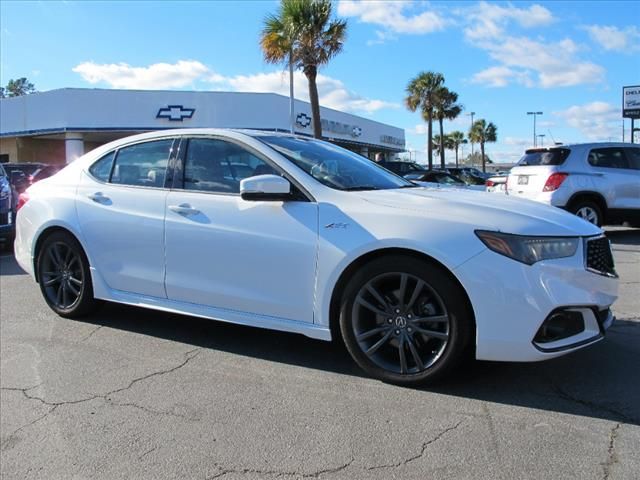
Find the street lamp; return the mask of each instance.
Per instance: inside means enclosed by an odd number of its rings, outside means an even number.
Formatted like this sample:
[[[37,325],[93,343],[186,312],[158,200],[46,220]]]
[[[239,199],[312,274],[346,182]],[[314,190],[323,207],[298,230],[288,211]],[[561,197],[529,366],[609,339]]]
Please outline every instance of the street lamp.
[[[537,145],[536,128],[536,119],[537,115],[541,115],[544,113],[542,112],[527,112],[527,115],[533,115],[533,137],[534,149]]]
[[[474,116],[476,112],[471,112],[467,114],[467,115],[471,117],[471,128],[473,128],[474,120]],[[474,143],[470,138],[471,148],[471,154],[473,157],[474,149]]]
[[[540,146],[543,147],[544,147],[544,140],[545,134],[540,134],[536,136],[539,138],[540,138]]]

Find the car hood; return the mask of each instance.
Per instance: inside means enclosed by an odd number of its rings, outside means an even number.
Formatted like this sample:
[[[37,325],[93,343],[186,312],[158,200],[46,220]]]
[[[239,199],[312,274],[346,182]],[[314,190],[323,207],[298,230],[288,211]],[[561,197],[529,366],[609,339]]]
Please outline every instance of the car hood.
[[[565,236],[585,236],[596,235],[602,232],[599,228],[561,209],[532,201],[518,198],[462,189],[424,188],[414,188],[357,192],[362,199],[373,204],[404,210],[423,212],[426,218],[440,218],[466,223],[476,229],[484,229],[524,235]]]

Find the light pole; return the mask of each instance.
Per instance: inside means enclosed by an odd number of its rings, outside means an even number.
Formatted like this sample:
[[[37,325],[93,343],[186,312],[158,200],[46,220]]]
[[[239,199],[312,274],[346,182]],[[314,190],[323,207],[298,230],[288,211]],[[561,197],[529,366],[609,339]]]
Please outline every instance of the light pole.
[[[536,128],[536,119],[537,115],[541,115],[544,113],[543,112],[536,112],[527,112],[527,115],[533,115],[533,143],[534,149],[537,145]]]
[[[473,128],[474,120],[474,116],[476,112],[471,112],[466,115],[469,115],[471,118],[471,128]],[[474,149],[474,143],[470,138],[471,148],[471,154],[473,157]]]
[[[544,147],[544,140],[545,134],[540,134],[536,136],[540,138],[540,146],[543,147]]]

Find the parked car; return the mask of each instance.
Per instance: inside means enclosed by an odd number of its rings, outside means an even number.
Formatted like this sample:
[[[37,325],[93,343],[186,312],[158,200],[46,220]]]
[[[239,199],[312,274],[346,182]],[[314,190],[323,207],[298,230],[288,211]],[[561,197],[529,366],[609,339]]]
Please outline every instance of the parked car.
[[[484,187],[486,180],[489,176],[475,168],[471,167],[451,167],[446,169],[448,172],[457,177],[463,181],[468,185],[481,185]]]
[[[485,182],[486,191],[490,193],[497,193],[506,194],[506,184],[508,175],[497,175],[488,178]]]
[[[377,163],[379,165],[397,174],[397,175],[404,176],[410,173],[421,172],[426,171],[426,168],[418,164],[413,162],[399,161],[382,161]]]
[[[6,243],[12,239],[14,229],[13,214],[13,191],[7,174],[2,164],[0,164],[0,243]]]
[[[484,186],[469,185],[453,175],[445,171],[437,170],[429,170],[431,171],[416,172],[405,175],[404,177],[422,186],[439,187],[464,188],[474,190],[484,191]]]
[[[31,183],[28,177],[47,165],[45,164],[32,162],[34,163],[5,163],[4,166],[11,183],[18,194],[23,192]]]
[[[635,225],[640,225],[640,147],[626,143],[586,143],[528,150],[512,170],[508,178],[507,191],[510,196],[527,198],[565,209],[596,225],[620,223],[626,221]]]
[[[376,379],[410,386],[445,377],[470,350],[479,359],[498,361],[536,361],[557,357],[601,340],[614,319],[610,307],[617,297],[618,282],[608,241],[600,229],[559,209],[507,196],[483,195],[459,189],[423,189],[355,153],[320,140],[270,132],[211,129],[179,129],[144,134],[119,140],[91,151],[54,176],[36,183],[21,195],[15,250],[17,261],[38,283],[46,304],[61,317],[80,317],[94,311],[103,300],[301,334],[321,340],[342,339],[356,363]],[[226,178],[224,166],[233,162],[251,166],[253,174],[239,181]],[[153,170],[154,186],[148,184]]]

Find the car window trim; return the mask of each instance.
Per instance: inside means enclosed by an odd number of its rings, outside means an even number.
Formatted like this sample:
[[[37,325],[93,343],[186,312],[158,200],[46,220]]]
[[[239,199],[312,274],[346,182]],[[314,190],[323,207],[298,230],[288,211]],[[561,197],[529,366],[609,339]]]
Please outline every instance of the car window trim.
[[[288,201],[305,201],[313,203],[318,203],[315,199],[304,186],[286,171],[262,153],[249,145],[236,139],[218,135],[203,134],[201,135],[190,135],[182,137],[184,142],[185,148],[181,148],[180,155],[176,158],[176,167],[171,190],[187,192],[194,192],[213,195],[235,196],[240,197],[241,193],[229,192],[217,192],[205,190],[184,189],[184,173],[189,141],[193,139],[208,139],[225,141],[231,143],[244,149],[280,173],[294,186],[302,193],[303,198],[292,199]]]

